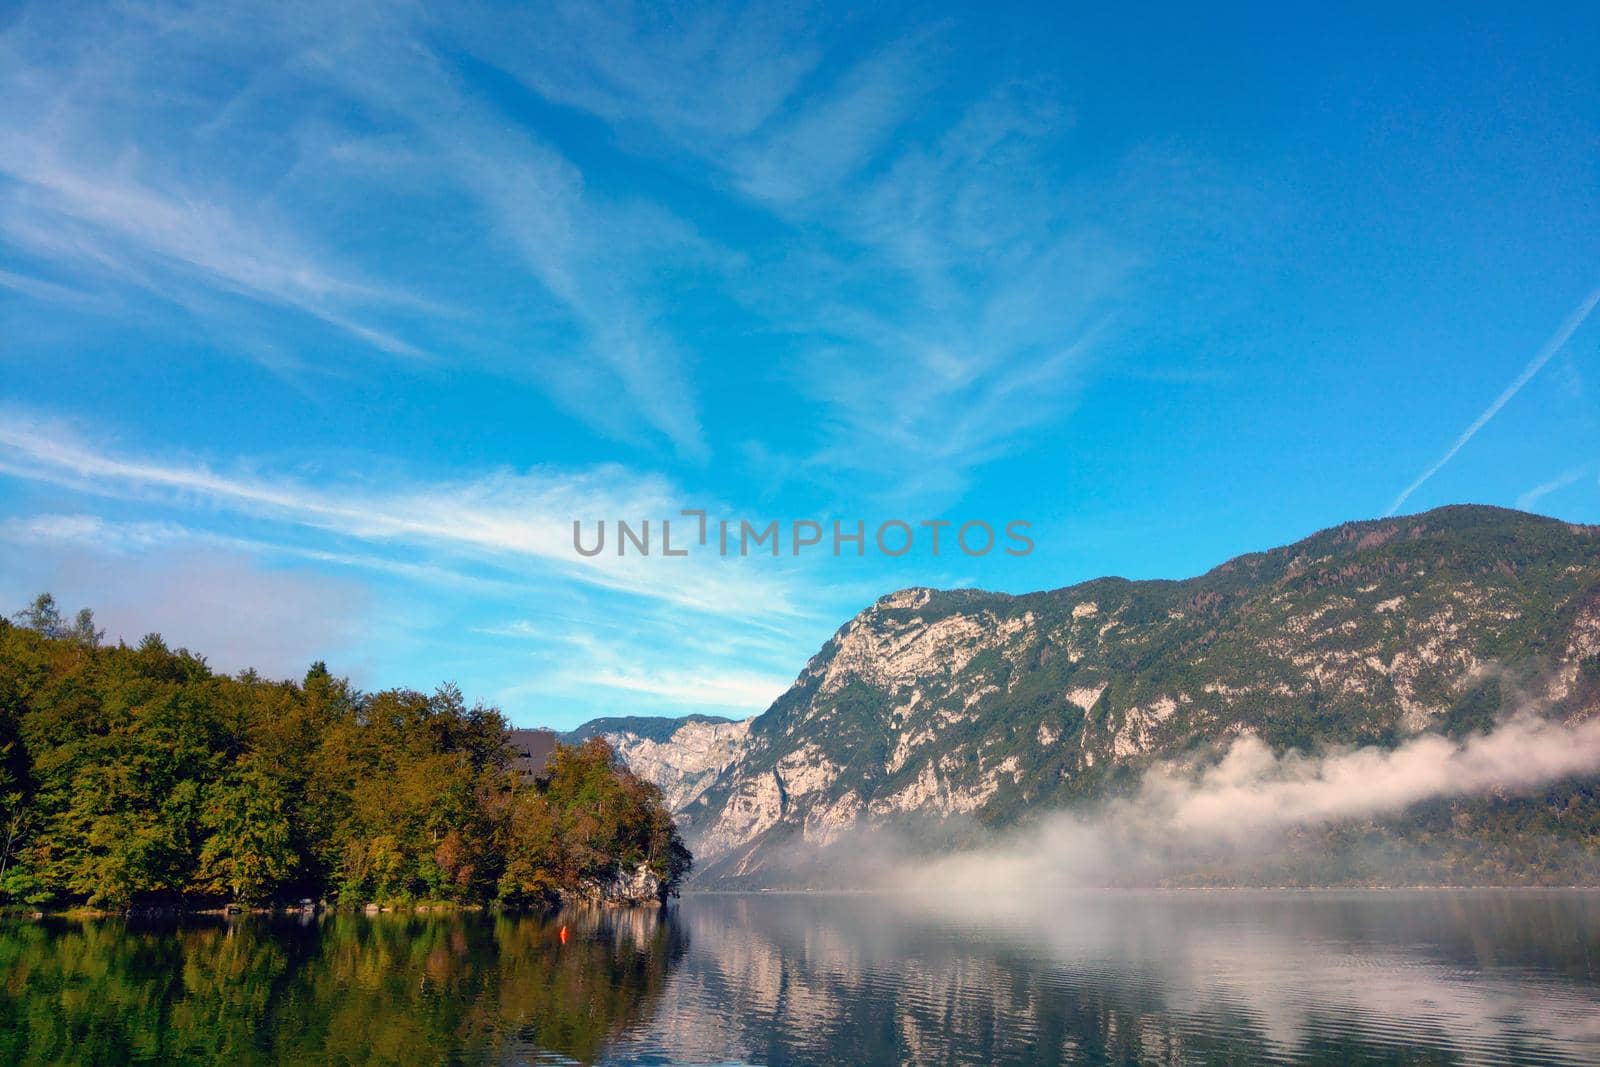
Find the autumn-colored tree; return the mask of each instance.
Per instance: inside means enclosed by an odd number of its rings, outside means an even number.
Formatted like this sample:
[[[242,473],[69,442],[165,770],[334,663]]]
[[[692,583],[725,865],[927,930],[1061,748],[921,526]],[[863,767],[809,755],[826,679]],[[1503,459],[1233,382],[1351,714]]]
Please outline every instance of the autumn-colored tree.
[[[466,705],[459,690],[357,692],[318,662],[299,683],[217,674],[198,656],[149,635],[136,647],[103,645],[87,612],[70,625],[47,594],[0,626],[0,899],[121,906],[151,903],[258,902],[306,897],[358,902],[434,900],[547,903],[582,880],[644,862],[675,883],[688,859],[657,791],[619,766],[602,741],[556,751],[549,778],[525,782],[509,772],[505,719],[493,708]]]

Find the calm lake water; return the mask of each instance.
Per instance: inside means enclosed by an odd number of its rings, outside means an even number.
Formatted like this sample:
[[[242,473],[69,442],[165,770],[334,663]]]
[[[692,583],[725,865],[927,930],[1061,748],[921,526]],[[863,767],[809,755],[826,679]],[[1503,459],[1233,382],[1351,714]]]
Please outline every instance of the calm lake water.
[[[1003,912],[979,902],[939,907],[879,898],[805,895],[689,896],[667,912],[574,913],[550,919],[490,915],[250,918],[165,924],[115,921],[6,921],[0,928],[0,1063],[232,1063],[1217,1063],[1600,1063],[1600,893],[1484,892],[1290,892],[1065,894],[1040,912]]]

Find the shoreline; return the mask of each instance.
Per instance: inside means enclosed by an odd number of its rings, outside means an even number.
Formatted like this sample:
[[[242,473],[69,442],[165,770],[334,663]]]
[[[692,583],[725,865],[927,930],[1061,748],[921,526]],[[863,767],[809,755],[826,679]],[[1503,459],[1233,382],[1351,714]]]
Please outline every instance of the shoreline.
[[[1600,885],[1532,885],[1522,884],[1486,885],[1421,884],[1385,886],[1145,886],[1063,887],[1049,891],[1054,895],[1127,895],[1255,893],[1393,893],[1428,892],[1600,892]],[[992,894],[975,892],[967,894],[936,890],[805,888],[780,888],[716,889],[683,889],[680,896],[764,896],[787,895],[822,896],[862,896],[894,898],[994,899]]]
[[[108,909],[85,907],[54,908],[0,907],[0,921],[61,919],[70,920],[280,917],[441,915],[475,913],[489,913],[520,916],[553,916],[575,910],[634,911],[667,912],[671,903],[576,903],[546,908],[513,908],[494,905],[433,902],[413,905],[318,905],[307,907],[230,907]],[[1519,893],[1539,894],[1600,893],[1600,885],[1439,885],[1349,886],[1083,887],[1060,888],[1050,891],[1056,897],[1231,895],[1268,894],[1273,895],[1328,894]],[[995,904],[992,894],[912,890],[786,887],[737,889],[684,889],[680,898],[788,896],[916,900],[937,898],[947,902],[978,901]]]
[[[222,919],[245,917],[298,917],[308,919],[322,916],[435,915],[473,913],[488,913],[523,916],[536,915],[554,916],[566,911],[595,910],[624,912],[634,910],[663,911],[670,905],[653,901],[641,903],[600,903],[576,902],[549,907],[510,907],[488,904],[427,903],[414,905],[350,905],[215,907],[167,907],[112,909],[86,907],[48,908],[9,905],[0,908],[0,920],[23,919],[38,921],[49,919],[87,920],[118,919],[176,919],[200,917]]]

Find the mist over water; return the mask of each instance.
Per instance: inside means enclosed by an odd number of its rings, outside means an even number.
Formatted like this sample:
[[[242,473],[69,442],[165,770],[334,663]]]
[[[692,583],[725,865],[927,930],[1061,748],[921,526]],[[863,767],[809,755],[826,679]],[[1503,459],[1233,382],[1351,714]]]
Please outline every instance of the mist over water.
[[[1009,833],[988,846],[933,859],[915,869],[898,868],[886,884],[909,889],[936,886],[941,893],[992,894],[1016,898],[1045,895],[1057,887],[1135,883],[1157,884],[1174,872],[1201,863],[1224,866],[1269,856],[1282,845],[1285,833],[1350,820],[1394,815],[1427,800],[1527,793],[1569,777],[1600,772],[1600,718],[1569,725],[1521,713],[1490,732],[1458,742],[1439,735],[1417,736],[1392,749],[1367,747],[1307,755],[1292,751],[1276,755],[1258,737],[1237,737],[1217,762],[1198,769],[1163,765],[1148,771],[1136,792],[1089,813],[1061,812]]]

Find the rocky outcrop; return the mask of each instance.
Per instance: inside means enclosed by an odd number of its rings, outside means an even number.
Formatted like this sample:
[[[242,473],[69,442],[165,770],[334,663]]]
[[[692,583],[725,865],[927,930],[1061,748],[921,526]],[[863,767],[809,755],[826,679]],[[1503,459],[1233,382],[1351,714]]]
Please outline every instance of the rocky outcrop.
[[[1346,524],[1284,548],[1240,557],[1189,581],[1103,580],[1026,596],[917,588],[886,595],[840,628],[769,711],[742,724],[686,724],[665,740],[620,736],[609,739],[636,771],[661,785],[684,824],[701,879],[754,877],[788,849],[836,842],[858,827],[914,820],[996,827],[1040,806],[1065,805],[1102,795],[1156,761],[1184,758],[1248,732],[1280,750],[1338,744],[1391,744],[1423,730],[1459,734],[1521,705],[1571,721],[1600,711],[1600,530],[1494,508],[1456,507],[1408,518]]]
[[[672,889],[646,865],[641,864],[631,870],[620,870],[608,879],[584,879],[576,890],[561,890],[560,897],[562,905],[647,906],[665,904]]]

